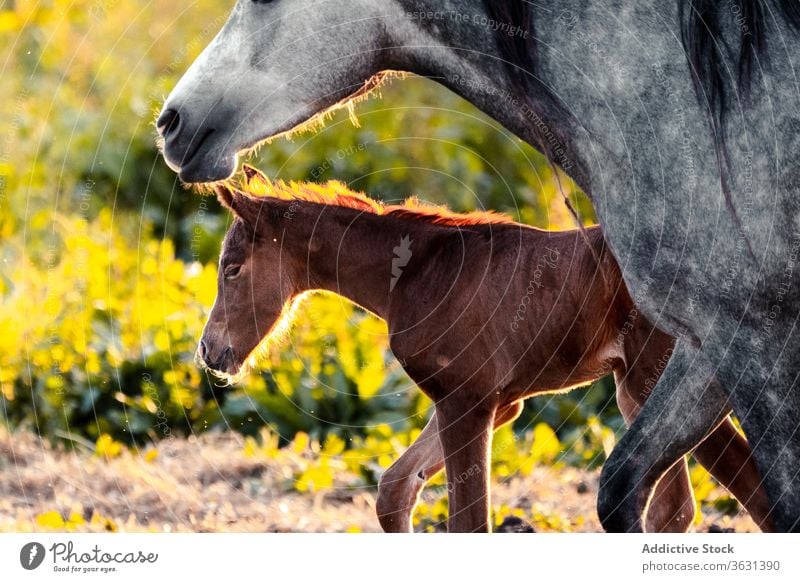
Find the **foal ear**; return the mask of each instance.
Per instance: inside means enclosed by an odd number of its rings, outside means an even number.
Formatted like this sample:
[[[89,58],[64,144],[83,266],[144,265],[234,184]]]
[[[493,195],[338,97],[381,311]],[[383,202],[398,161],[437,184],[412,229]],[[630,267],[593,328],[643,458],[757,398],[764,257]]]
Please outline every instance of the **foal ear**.
[[[214,189],[221,204],[230,210],[234,215],[238,217],[248,225],[255,227],[260,218],[265,221],[266,217],[259,217],[262,211],[262,204],[261,200],[251,197],[231,187],[224,183],[214,184]],[[266,213],[266,208],[263,209]]]
[[[224,183],[218,183],[213,185],[213,189],[220,203],[225,207],[234,212],[234,202],[235,192],[231,187]]]
[[[243,164],[242,169],[246,179],[247,189],[255,193],[266,193],[266,189],[268,189],[270,185],[270,180],[265,174],[258,169],[247,164]]]

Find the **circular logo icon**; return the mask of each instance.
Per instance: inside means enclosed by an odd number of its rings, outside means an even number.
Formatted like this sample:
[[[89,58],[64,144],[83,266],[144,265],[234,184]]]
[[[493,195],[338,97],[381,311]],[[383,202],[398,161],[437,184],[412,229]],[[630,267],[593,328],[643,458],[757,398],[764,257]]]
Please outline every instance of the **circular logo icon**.
[[[42,563],[45,557],[45,549],[43,545],[37,542],[31,542],[24,545],[20,553],[20,562],[23,568],[27,570],[33,570],[39,567]]]

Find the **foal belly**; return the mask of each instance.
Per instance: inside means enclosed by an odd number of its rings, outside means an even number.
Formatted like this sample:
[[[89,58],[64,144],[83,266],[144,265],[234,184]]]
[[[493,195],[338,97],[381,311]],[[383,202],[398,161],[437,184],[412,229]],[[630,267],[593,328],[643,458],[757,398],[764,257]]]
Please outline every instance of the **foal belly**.
[[[612,372],[615,363],[621,359],[615,338],[614,328],[601,324],[590,327],[581,324],[581,320],[576,318],[570,333],[553,334],[543,330],[529,336],[538,338],[530,345],[514,346],[513,352],[518,350],[513,383],[509,383],[508,397],[524,398],[544,393],[565,392],[577,387],[586,385]],[[566,325],[561,329],[569,329]]]
[[[545,366],[536,371],[532,371],[525,379],[521,378],[518,384],[507,387],[506,395],[509,402],[542,394],[567,392],[574,389],[587,386],[593,382],[609,374],[614,370],[610,361],[600,361],[594,360],[583,362],[576,366],[565,365],[560,362]]]

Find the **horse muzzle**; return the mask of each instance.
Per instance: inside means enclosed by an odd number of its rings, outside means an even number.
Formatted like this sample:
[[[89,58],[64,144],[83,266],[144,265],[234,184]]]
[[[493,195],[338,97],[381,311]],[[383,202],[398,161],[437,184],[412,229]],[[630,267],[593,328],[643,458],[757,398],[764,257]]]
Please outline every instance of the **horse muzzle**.
[[[227,179],[235,172],[237,161],[236,153],[229,151],[219,143],[220,132],[211,124],[201,124],[196,126],[190,123],[187,116],[178,109],[167,105],[156,121],[156,127],[162,142],[162,152],[167,165],[178,174],[181,180],[186,183],[202,183],[213,182]]]

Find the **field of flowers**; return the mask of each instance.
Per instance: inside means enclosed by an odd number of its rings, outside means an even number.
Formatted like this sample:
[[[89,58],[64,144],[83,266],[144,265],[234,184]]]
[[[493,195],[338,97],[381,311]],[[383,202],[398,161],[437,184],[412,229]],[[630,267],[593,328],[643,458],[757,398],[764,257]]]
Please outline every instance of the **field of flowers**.
[[[170,435],[187,435],[222,426],[250,435],[270,425],[286,444],[301,430],[315,438],[363,436],[370,427],[385,423],[397,432],[421,427],[428,405],[388,353],[384,323],[333,297],[317,297],[305,308],[288,345],[242,386],[222,388],[194,365],[195,344],[213,298],[219,242],[229,219],[215,200],[183,189],[157,152],[152,122],[166,92],[218,29],[230,6],[223,0],[200,0],[189,9],[163,1],[139,5],[100,0],[20,2],[0,8],[0,61],[4,63],[0,88],[0,300],[0,389],[4,422],[14,429],[25,428],[55,442],[108,436],[134,447]],[[567,227],[574,224],[557,191],[556,176],[538,154],[453,95],[430,82],[411,78],[382,89],[382,98],[358,106],[359,126],[345,113],[333,117],[323,131],[263,148],[255,162],[270,176],[320,181],[336,178],[383,200],[398,200],[412,194],[460,210],[491,208],[543,227]],[[519,422],[518,429],[528,430],[537,422],[549,422],[562,436],[579,428],[593,415],[614,429],[620,428],[608,381],[587,396],[543,401]],[[561,182],[588,223],[593,210],[564,177]]]
[[[90,223],[75,222],[56,232],[63,250],[44,270],[23,262],[8,274],[0,314],[0,367],[4,423],[15,432],[0,432],[0,529],[252,530],[372,531],[378,526],[374,513],[375,486],[381,474],[413,440],[431,412],[430,403],[413,385],[389,352],[384,322],[331,295],[314,296],[303,306],[289,341],[241,385],[226,387],[199,371],[192,357],[216,287],[214,264],[186,263],[176,257],[172,243],[143,231],[131,250],[126,226],[112,227],[112,215],[104,210]],[[538,531],[592,531],[598,528],[593,508],[598,466],[615,443],[616,411],[608,405],[609,387],[601,384],[587,391],[535,400],[515,426],[501,428],[494,437],[492,473],[497,485],[496,526],[510,516],[523,519]],[[753,525],[737,515],[740,507],[697,466],[692,474],[705,519],[748,530]],[[423,495],[414,521],[421,531],[440,531],[447,509],[443,474],[438,475]]]
[[[68,450],[54,448],[29,433],[10,435],[0,428],[0,531],[136,531],[367,532],[381,531],[375,513],[375,476],[405,447],[413,433],[396,435],[384,425],[371,429],[366,437],[347,443],[331,434],[322,444],[302,432],[282,448],[276,435],[264,429],[257,439],[235,433],[214,431],[186,439],[169,438],[134,450],[110,439],[102,439],[94,446],[77,442]],[[550,429],[542,428],[515,442],[509,431],[502,431],[493,453],[492,519],[495,531],[578,532],[601,531],[595,512],[598,471],[578,468],[558,461],[560,445]],[[730,529],[740,532],[758,531],[753,523],[720,488],[715,486],[703,469],[695,468],[692,475],[701,510],[693,530]],[[447,512],[446,490],[442,473],[423,491],[413,521],[416,532],[444,532]]]
[[[144,3],[109,0],[0,1],[0,422],[0,529],[255,530],[371,531],[378,527],[372,508],[378,476],[414,437],[430,415],[430,405],[390,355],[384,322],[333,296],[314,296],[304,307],[289,340],[241,385],[227,387],[204,374],[193,361],[197,342],[214,297],[218,247],[228,219],[215,200],[182,188],[157,152],[152,121],[165,95],[221,25],[231,3],[223,0],[199,0],[188,5],[160,0]],[[264,147],[253,162],[270,176],[319,181],[336,178],[385,201],[413,195],[463,211],[488,207],[542,228],[568,228],[575,224],[559,193],[557,176],[538,154],[451,93],[427,80],[410,78],[381,89],[382,99],[359,104],[357,126],[346,113],[332,117],[323,131]],[[519,420],[497,433],[494,443],[495,523],[516,514],[540,531],[598,529],[593,508],[597,469],[623,428],[613,397],[613,383],[608,377],[586,391],[532,400]],[[738,505],[696,468],[694,477],[708,522],[738,515]],[[425,493],[415,521],[419,530],[439,530],[447,510],[441,474]],[[594,217],[587,201],[563,175],[560,182],[587,225]]]

